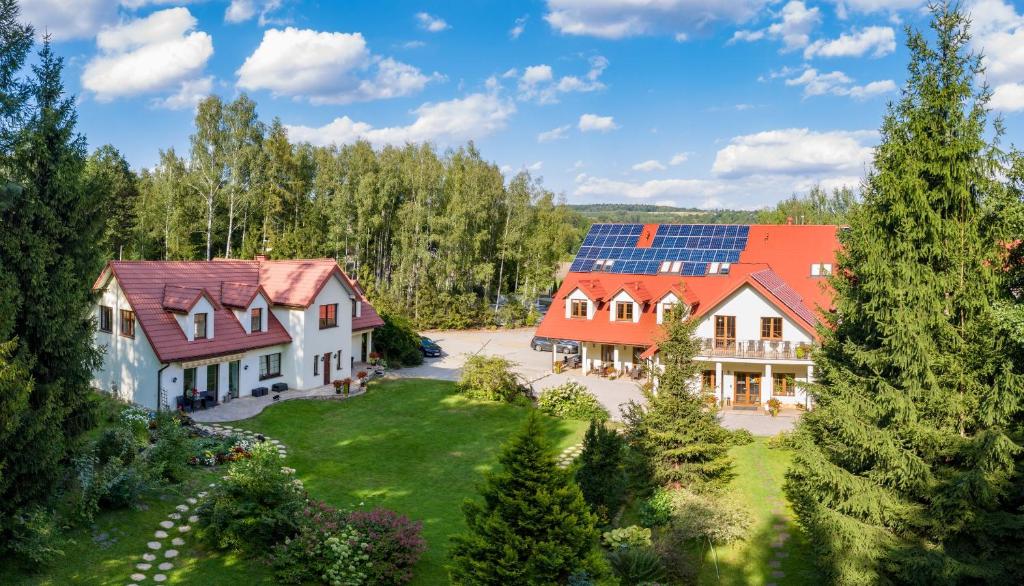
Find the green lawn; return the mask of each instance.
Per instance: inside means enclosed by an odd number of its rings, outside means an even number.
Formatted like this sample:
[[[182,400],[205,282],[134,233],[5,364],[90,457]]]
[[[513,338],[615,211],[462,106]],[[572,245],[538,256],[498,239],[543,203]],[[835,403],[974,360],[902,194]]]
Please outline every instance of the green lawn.
[[[768,447],[768,438],[759,437],[751,444],[735,447],[731,451],[735,463],[737,475],[728,488],[735,500],[747,506],[753,515],[754,521],[748,539],[717,549],[717,563],[720,580],[716,573],[715,556],[712,551],[707,552],[700,578],[700,584],[739,584],[755,586],[769,583],[798,585],[817,582],[812,556],[805,537],[793,520],[793,515],[782,491],[784,475],[792,456],[788,450]],[[781,549],[785,557],[777,558],[771,545],[772,538],[780,531],[772,527],[778,524],[786,524],[783,530],[791,536]],[[776,558],[781,562],[781,568],[771,568],[768,562]],[[785,577],[772,576],[772,571],[784,571]],[[781,516],[772,512],[785,511]]]
[[[386,507],[423,521],[423,530],[429,549],[416,568],[414,584],[447,584],[444,566],[449,536],[463,530],[462,500],[474,496],[482,473],[494,467],[500,446],[528,413],[524,408],[494,403],[474,402],[457,395],[452,382],[415,379],[374,384],[367,395],[346,401],[290,401],[274,406],[258,416],[236,425],[268,434],[288,445],[288,465],[295,468],[312,496],[339,507],[359,508]],[[581,440],[587,423],[577,421],[549,420],[549,437],[559,450]]]

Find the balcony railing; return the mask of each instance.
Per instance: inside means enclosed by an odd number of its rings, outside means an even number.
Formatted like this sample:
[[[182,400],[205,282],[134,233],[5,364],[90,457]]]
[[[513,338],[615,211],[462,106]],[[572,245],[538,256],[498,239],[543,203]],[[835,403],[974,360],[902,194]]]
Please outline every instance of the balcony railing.
[[[785,341],[757,340],[732,340],[709,338],[700,338],[701,345],[700,356],[713,356],[743,358],[752,358],[786,360],[805,360],[810,361],[812,348],[810,344]]]

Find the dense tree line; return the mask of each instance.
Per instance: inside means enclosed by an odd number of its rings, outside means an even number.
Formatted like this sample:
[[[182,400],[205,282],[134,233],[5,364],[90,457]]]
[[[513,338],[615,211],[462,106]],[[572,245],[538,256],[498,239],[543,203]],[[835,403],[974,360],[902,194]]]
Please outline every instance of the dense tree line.
[[[486,319],[485,307],[499,295],[515,294],[525,301],[551,289],[557,264],[571,254],[580,237],[567,208],[524,171],[507,182],[496,166],[484,160],[473,144],[441,153],[429,144],[375,149],[366,141],[334,148],[292,143],[278,119],[266,125],[256,116],[256,104],[244,95],[228,103],[213,95],[198,105],[189,152],[161,151],[159,164],[135,176],[114,148],[102,147],[90,158],[90,172],[103,178],[113,191],[103,251],[110,257],[152,259],[250,258],[261,253],[271,258],[334,257],[360,281],[381,308],[406,315],[418,326],[473,326]]]
[[[848,217],[857,203],[857,197],[853,190],[846,187],[833,189],[830,193],[819,186],[815,186],[805,195],[794,195],[778,203],[774,208],[763,210],[757,214],[757,222],[764,224],[782,224],[791,223],[804,225],[817,224],[833,224],[844,225],[848,223]]]

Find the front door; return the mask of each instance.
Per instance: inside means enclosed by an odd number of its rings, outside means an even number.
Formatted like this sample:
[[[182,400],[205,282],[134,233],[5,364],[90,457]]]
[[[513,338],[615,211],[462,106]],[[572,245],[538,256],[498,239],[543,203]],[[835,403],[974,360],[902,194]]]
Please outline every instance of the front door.
[[[327,353],[323,354],[322,361],[323,359],[323,385],[329,385],[331,381],[330,373],[331,363],[330,361],[331,353]]]
[[[735,388],[734,405],[755,405],[759,403],[760,399],[760,395],[761,373],[737,372],[735,375]]]
[[[239,377],[240,363],[238,360],[229,362],[229,377],[228,384],[229,388],[228,391],[232,399],[239,397]]]

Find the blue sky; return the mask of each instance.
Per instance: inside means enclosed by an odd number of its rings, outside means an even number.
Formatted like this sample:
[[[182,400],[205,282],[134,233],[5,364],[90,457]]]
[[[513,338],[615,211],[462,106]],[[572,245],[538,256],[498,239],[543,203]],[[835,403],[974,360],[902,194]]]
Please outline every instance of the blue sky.
[[[23,17],[52,35],[57,51],[67,59],[67,87],[79,97],[79,125],[93,147],[106,143],[117,146],[137,169],[155,164],[159,148],[187,149],[195,100],[211,91],[229,100],[244,91],[257,102],[262,120],[280,117],[294,139],[326,144],[365,138],[378,145],[428,140],[443,148],[474,140],[484,155],[510,174],[525,167],[572,203],[609,202],[660,203],[684,206],[751,208],[764,206],[814,185],[855,185],[863,175],[887,101],[896,97],[905,77],[904,25],[927,26],[921,0],[657,0],[552,0],[529,2],[371,2],[312,0],[22,0]],[[966,4],[975,19],[975,49],[985,51],[994,106],[1006,119],[1008,143],[1024,144],[1024,5],[1006,0],[969,0]]]

